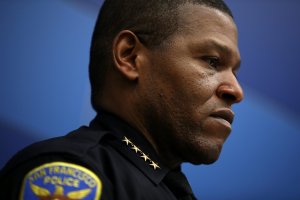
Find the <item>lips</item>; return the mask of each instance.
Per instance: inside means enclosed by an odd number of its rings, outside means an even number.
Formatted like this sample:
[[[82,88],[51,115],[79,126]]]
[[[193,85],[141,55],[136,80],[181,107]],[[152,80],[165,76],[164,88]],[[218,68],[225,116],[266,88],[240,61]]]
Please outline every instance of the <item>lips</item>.
[[[220,109],[216,111],[211,114],[211,116],[218,119],[222,119],[226,121],[230,124],[232,124],[234,118],[234,114],[232,110],[228,109]]]

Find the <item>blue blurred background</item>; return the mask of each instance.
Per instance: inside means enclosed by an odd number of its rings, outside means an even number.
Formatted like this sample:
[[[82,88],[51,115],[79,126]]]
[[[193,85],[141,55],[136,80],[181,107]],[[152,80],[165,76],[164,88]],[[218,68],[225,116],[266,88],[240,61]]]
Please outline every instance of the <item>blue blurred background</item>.
[[[246,200],[254,199],[293,200],[300,199],[300,104],[300,72],[298,60],[300,49],[300,0],[250,0],[246,1],[226,0],[233,11],[240,35],[240,49],[242,57],[242,67],[240,71],[240,81],[245,91],[245,101],[235,107],[236,117],[233,131],[224,148],[220,158],[215,164],[207,166],[193,166],[185,163],[184,169],[196,194],[200,199],[221,200],[241,199]],[[13,0],[9,1],[0,1],[0,134],[0,168],[14,154],[23,147],[35,141],[64,134],[90,121],[95,114],[90,105],[90,90],[88,78],[88,64],[90,40],[98,10],[102,2],[101,0],[62,0],[40,1],[32,0],[22,1]]]

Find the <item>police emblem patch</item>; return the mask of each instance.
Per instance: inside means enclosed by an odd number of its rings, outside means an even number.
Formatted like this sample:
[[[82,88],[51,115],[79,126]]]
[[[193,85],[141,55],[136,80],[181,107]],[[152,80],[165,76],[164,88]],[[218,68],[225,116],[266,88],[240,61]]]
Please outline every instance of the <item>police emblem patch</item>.
[[[30,171],[24,178],[20,200],[96,200],[100,199],[102,188],[102,184],[100,180],[93,172],[86,168],[81,166],[69,163],[61,162],[52,162],[40,166]]]

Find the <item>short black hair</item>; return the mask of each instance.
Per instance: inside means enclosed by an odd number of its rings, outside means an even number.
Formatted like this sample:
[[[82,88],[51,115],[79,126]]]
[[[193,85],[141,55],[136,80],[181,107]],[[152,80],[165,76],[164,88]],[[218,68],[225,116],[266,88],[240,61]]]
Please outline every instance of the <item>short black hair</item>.
[[[230,10],[223,0],[105,0],[99,13],[93,33],[90,52],[90,56],[89,73],[91,85],[91,94],[92,106],[96,111],[100,108],[97,104],[97,99],[102,95],[103,81],[104,81],[107,69],[112,65],[112,43],[116,35],[123,30],[130,30],[135,33],[142,43],[150,48],[153,48],[159,45],[177,30],[178,26],[177,22],[178,8],[182,5],[189,3],[210,7],[221,11],[234,18]]]

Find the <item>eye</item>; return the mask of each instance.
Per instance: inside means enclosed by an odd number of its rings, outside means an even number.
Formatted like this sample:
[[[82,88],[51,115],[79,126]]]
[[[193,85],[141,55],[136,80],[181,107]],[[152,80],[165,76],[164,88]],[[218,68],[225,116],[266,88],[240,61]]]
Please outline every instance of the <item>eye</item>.
[[[211,57],[207,56],[202,58],[206,63],[207,61],[208,65],[214,68],[218,68],[219,64],[220,66],[220,61],[218,57]]]

